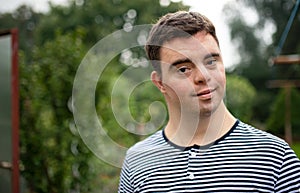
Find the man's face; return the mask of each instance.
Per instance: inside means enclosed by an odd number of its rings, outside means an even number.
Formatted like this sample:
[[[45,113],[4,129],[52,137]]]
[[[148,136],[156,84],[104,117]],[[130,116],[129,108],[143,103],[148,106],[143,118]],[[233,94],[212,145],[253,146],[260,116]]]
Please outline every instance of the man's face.
[[[161,76],[155,72],[152,75],[152,79],[155,77],[160,77],[160,82],[154,82],[164,95],[170,111],[183,113],[188,112],[197,113],[204,116],[211,115],[219,106],[224,97],[226,81],[225,75],[225,71],[219,47],[215,39],[211,35],[204,32],[200,32],[188,38],[176,38],[163,44],[160,50],[161,70]]]

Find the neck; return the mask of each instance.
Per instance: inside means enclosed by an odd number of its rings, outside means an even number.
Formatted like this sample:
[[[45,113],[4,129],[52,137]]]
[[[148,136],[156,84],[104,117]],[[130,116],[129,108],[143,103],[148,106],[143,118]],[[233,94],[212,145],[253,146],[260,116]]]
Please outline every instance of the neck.
[[[189,114],[185,113],[181,113],[184,115],[178,116],[174,116],[170,114],[170,118],[168,123],[165,129],[165,133],[169,140],[178,145],[183,146],[190,146],[195,144],[200,145],[205,145],[211,143],[215,141],[225,134],[231,129],[234,124],[236,120],[226,108],[223,102],[221,103],[215,112],[214,112],[209,115],[196,115],[196,113]]]

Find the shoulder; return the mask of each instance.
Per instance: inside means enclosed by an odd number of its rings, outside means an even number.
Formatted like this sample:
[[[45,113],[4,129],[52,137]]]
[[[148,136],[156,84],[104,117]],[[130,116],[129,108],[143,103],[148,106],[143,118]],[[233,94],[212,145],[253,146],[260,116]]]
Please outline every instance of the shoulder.
[[[277,158],[282,157],[286,154],[286,152],[291,150],[290,146],[282,139],[265,131],[256,128],[250,125],[238,120],[233,129],[224,142],[224,145],[228,146],[228,145],[235,149],[239,151],[245,150],[258,153],[267,154],[277,157]]]
[[[161,129],[145,139],[137,143],[128,149],[126,156],[127,159],[133,158],[136,159],[138,155],[139,156],[144,156],[150,152],[152,152],[152,153],[161,149],[166,143],[165,139],[163,137]]]
[[[231,134],[234,136],[245,137],[249,139],[250,140],[262,142],[267,142],[276,144],[280,146],[284,146],[288,145],[284,140],[278,137],[267,132],[252,126],[246,123],[239,121],[237,122],[234,132]]]

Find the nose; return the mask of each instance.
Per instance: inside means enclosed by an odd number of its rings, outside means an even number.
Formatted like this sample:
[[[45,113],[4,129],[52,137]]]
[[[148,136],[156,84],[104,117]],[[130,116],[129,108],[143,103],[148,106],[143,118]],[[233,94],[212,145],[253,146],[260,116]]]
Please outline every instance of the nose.
[[[209,80],[210,79],[207,69],[203,68],[202,70],[200,67],[197,67],[194,71],[193,77],[195,85],[196,84],[207,83]]]

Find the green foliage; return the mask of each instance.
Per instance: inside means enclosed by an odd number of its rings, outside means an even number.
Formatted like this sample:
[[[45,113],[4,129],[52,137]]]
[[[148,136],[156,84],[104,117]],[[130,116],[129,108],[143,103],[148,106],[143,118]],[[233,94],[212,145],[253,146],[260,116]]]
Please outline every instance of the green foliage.
[[[259,19],[258,24],[259,28],[263,28],[270,22],[274,24],[277,30],[273,35],[273,42],[274,46],[277,46],[280,38],[283,32],[289,18],[292,10],[296,3],[296,1],[288,0],[274,1],[276,0],[268,1],[255,1],[247,0],[244,1],[245,5],[250,7],[256,10],[259,15]],[[282,53],[283,54],[299,53],[300,49],[299,44],[299,40],[296,35],[299,33],[300,26],[299,17],[296,16],[289,33],[285,43],[284,42]],[[299,10],[298,13],[299,16]]]
[[[286,98],[286,91],[285,89],[281,89],[280,93],[278,94],[276,99],[272,105],[272,111],[271,115],[268,119],[267,122],[266,129],[271,132],[280,135],[284,135],[284,126],[286,114],[285,104]],[[300,92],[296,89],[291,89],[290,102],[291,100],[291,126],[293,130],[294,137],[298,136],[299,138],[300,134],[300,130],[297,128],[300,128],[300,119],[299,121],[300,113],[299,109],[300,103]]]
[[[112,84],[118,84],[114,85],[115,93],[111,96],[114,98],[113,103],[115,110],[113,115],[121,121],[124,131],[124,128],[135,134],[136,135],[129,135],[136,139],[129,142],[127,137],[119,135],[124,132],[119,132],[117,133],[109,132],[113,138],[118,139],[117,141],[122,144],[128,147],[132,145],[143,138],[143,135],[137,133],[149,134],[163,126],[166,119],[166,110],[163,106],[164,100],[162,94],[158,90],[153,84],[150,79],[149,71],[150,67],[147,67],[147,72],[141,70],[141,67],[136,68],[132,68],[132,72],[127,76],[119,77],[119,80],[115,82],[113,80]],[[155,128],[147,128],[147,122],[151,122]],[[157,105],[157,102],[160,102],[161,107]],[[127,131],[123,134],[128,135]]]
[[[77,68],[88,48],[107,35],[117,30],[125,27],[141,24],[149,24],[159,17],[168,12],[187,9],[181,2],[177,3],[172,2],[169,6],[163,7],[159,4],[159,0],[136,0],[132,1],[106,0],[74,1],[66,6],[58,6],[52,5],[48,13],[35,13],[29,6],[22,6],[13,12],[0,15],[0,28],[5,30],[16,26],[19,30],[20,46],[20,89],[21,99],[20,103],[21,111],[21,153],[22,175],[26,180],[27,192],[49,192],[53,193],[68,192],[117,192],[120,169],[109,165],[93,155],[83,142],[79,135],[73,120],[71,99],[73,82]],[[120,145],[128,147],[142,138],[138,135],[131,134],[119,125],[111,108],[111,93],[114,86],[114,81],[129,67],[120,64],[120,57],[116,56],[105,70],[97,86],[95,102],[99,118],[103,123],[105,129],[110,137]],[[128,98],[130,111],[135,120],[139,122],[148,121],[150,117],[149,109],[150,99],[161,101],[162,97],[152,85],[146,83],[133,91],[132,95]],[[132,49],[134,58],[143,58],[141,50]]]
[[[31,64],[26,64],[23,56],[20,64],[21,100],[21,160],[24,167],[22,174],[25,178],[31,192],[66,192],[78,189],[83,192],[88,192],[91,187],[89,180],[95,175],[90,169],[90,159],[92,155],[81,141],[72,122],[72,114],[68,108],[72,91],[72,86],[74,75],[84,53],[84,47],[77,33],[62,36],[58,34],[53,41],[45,43],[45,45],[33,50],[33,58]]]
[[[300,143],[295,143],[291,146],[292,148],[295,152],[299,159],[300,159]]]
[[[28,59],[30,59],[31,52],[33,48],[34,40],[34,32],[36,27],[39,22],[42,15],[42,14],[34,12],[32,8],[25,5],[21,6],[11,13],[0,13],[0,30],[7,30],[13,28],[17,28],[19,31],[19,48],[25,52],[27,60]]]
[[[167,7],[161,7],[158,0],[138,0],[132,1],[110,0],[94,0],[82,1],[82,3],[77,3],[80,1],[72,0],[70,5],[65,7],[59,6],[52,6],[51,12],[41,18],[40,24],[37,28],[37,35],[36,39],[38,44],[41,44],[46,41],[53,38],[55,34],[55,30],[59,29],[64,33],[75,30],[79,26],[87,29],[88,33],[84,40],[85,44],[93,45],[97,41],[116,30],[123,29],[124,26],[129,26],[153,23],[153,19],[159,17],[168,12],[172,12],[181,9],[188,9],[180,3],[172,3]]]
[[[239,53],[241,59],[240,63],[236,65],[235,69],[230,73],[235,74],[244,77],[250,81],[260,94],[258,95],[258,99],[253,102],[251,107],[255,110],[254,119],[259,122],[263,122],[267,118],[269,113],[268,108],[261,108],[262,104],[267,106],[271,103],[273,95],[266,88],[266,82],[270,79],[271,75],[271,71],[268,64],[268,57],[264,54],[266,47],[265,43],[256,35],[261,33],[259,26],[255,25],[251,25],[247,22],[247,18],[243,17],[243,13],[244,7],[246,3],[242,1],[238,1],[236,5],[229,4],[225,9],[225,13],[227,17],[227,21],[230,27],[231,38],[235,43],[237,49]]]
[[[231,112],[242,121],[248,122],[251,120],[252,116],[252,110],[253,105],[256,95],[256,90],[248,80],[242,77],[234,75],[228,75],[227,77],[227,81],[226,96],[225,100],[228,107]]]
[[[246,78],[250,81],[257,90],[258,94],[253,104],[253,108],[255,112],[252,119],[256,122],[265,123],[269,116],[275,116],[270,108],[277,95],[277,90],[273,89],[267,88],[268,82],[273,79],[300,79],[299,67],[294,65],[285,65],[284,67],[274,66],[270,66],[269,60],[274,54],[280,38],[295,4],[295,1],[289,0],[278,1],[272,0],[268,1],[250,0],[238,0],[228,4],[224,10],[227,22],[230,28],[231,38],[235,44],[241,59],[241,60],[231,72],[233,74],[237,74]],[[300,32],[300,19],[296,16],[290,31],[280,54],[292,54],[299,53],[300,43],[298,36]],[[252,13],[249,15],[245,15],[245,13]],[[284,124],[282,121],[280,125]]]

